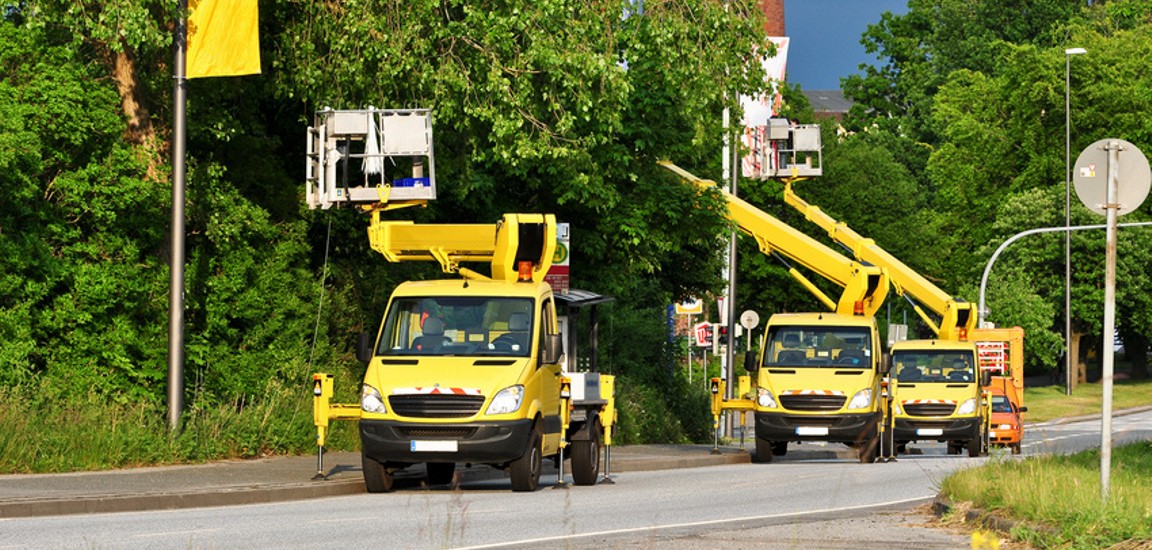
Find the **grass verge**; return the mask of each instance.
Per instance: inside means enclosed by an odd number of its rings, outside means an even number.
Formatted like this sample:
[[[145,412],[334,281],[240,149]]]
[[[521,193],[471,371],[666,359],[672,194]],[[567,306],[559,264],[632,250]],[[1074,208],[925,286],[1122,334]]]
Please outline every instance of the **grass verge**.
[[[1108,500],[1102,502],[1100,484],[1100,456],[1098,450],[1069,455],[1044,456],[1022,460],[995,460],[981,467],[961,470],[943,480],[940,492],[955,502],[971,503],[973,507],[996,512],[1024,521],[1010,534],[1014,539],[1043,548],[1102,548],[1123,543],[1135,544],[1152,542],[1152,442],[1141,442],[1113,448]]]
[[[271,383],[256,397],[245,397],[232,402],[208,405],[193,403],[185,409],[183,428],[178,435],[169,434],[166,409],[163,404],[145,401],[122,403],[95,393],[79,396],[55,395],[45,388],[22,387],[0,388],[0,473],[37,473],[113,469],[149,465],[202,462],[211,460],[255,457],[277,454],[315,452],[315,430],[312,424],[312,400],[310,391]],[[348,423],[334,423],[328,446],[338,448],[357,448],[355,427]]]
[[[1113,448],[1109,499],[1103,503],[1100,494],[1100,459],[1098,450],[1063,456],[1045,456],[1021,460],[995,459],[983,466],[959,471],[942,481],[941,493],[958,504],[995,512],[1023,522],[1010,535],[1016,540],[1044,548],[1098,548],[1132,543],[1152,546],[1152,442],[1143,442]],[[1100,413],[1102,406],[1102,383],[1079,385],[1069,397],[1062,387],[1025,388],[1025,422],[1030,423]],[[1152,381],[1117,381],[1113,389],[1113,410],[1152,405]]]
[[[1075,416],[1100,413],[1102,405],[1103,383],[1079,384],[1070,396],[1066,395],[1063,387],[1055,386],[1032,388],[1025,388],[1024,405],[1029,409],[1024,415],[1025,423],[1034,423]],[[1115,381],[1113,389],[1113,410],[1148,405],[1152,405],[1152,380],[1132,381]]]

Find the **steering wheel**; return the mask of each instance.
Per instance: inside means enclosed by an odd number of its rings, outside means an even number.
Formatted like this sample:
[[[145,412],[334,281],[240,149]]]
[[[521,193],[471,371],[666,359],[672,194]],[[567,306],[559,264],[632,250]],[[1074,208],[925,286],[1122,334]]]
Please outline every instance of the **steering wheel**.
[[[512,351],[521,344],[516,338],[507,334],[505,334],[495,338],[492,342],[493,346],[502,351]]]

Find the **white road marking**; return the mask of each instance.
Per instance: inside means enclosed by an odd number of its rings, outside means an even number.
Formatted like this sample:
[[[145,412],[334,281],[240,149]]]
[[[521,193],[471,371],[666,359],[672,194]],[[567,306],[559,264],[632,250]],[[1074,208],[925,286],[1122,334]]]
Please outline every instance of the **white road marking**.
[[[457,550],[475,550],[516,545],[535,544],[553,542],[592,537],[641,532],[650,532],[655,530],[707,526],[738,522],[806,516],[826,513],[850,511],[906,504],[928,500],[934,498],[935,494],[924,496],[872,504],[805,511],[712,520],[671,524],[657,525],[592,532],[503,542],[498,543],[457,548]]]

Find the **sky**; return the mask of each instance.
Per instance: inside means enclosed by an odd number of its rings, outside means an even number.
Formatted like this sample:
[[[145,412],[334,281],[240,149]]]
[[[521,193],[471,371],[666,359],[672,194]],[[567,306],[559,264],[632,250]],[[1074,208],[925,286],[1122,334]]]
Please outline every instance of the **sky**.
[[[858,66],[863,63],[878,65],[876,59],[866,53],[860,39],[867,26],[878,22],[885,11],[902,14],[907,12],[907,0],[785,0],[785,25],[790,41],[787,65],[787,80],[791,83],[799,83],[804,90],[834,90],[840,88],[840,78],[859,73]]]

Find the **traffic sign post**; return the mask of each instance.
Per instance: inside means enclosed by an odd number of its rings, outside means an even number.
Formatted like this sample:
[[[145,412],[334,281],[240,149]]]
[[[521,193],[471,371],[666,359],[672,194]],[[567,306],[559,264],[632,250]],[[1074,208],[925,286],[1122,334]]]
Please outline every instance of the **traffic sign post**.
[[[1152,176],[1147,159],[1137,147],[1126,141],[1118,139],[1104,139],[1094,143],[1084,150],[1077,159],[1074,174],[1077,195],[1087,208],[1107,217],[1106,242],[1106,261],[1104,319],[1104,343],[1111,342],[1115,331],[1115,279],[1117,248],[1117,217],[1138,208],[1147,196]],[[1110,350],[1103,353],[1103,384],[1101,446],[1101,499],[1107,501],[1110,490],[1111,437],[1114,354]]]

